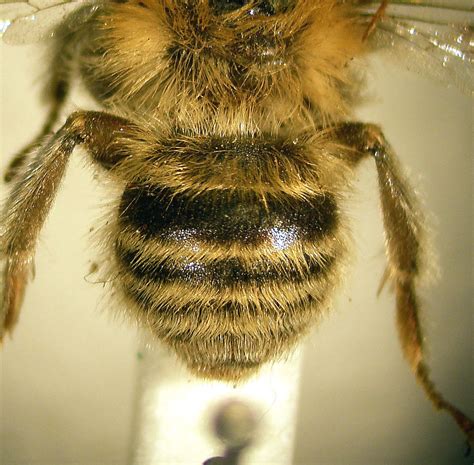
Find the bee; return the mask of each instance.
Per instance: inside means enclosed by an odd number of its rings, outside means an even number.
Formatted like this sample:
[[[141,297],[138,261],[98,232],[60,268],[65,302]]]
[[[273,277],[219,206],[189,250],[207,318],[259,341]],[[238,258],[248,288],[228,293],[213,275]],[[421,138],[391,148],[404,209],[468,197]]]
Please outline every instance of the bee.
[[[377,169],[388,262],[383,281],[393,287],[401,348],[419,383],[435,406],[448,412],[472,442],[474,423],[436,390],[424,358],[418,286],[429,263],[424,217],[418,201],[380,127],[351,120],[351,112],[359,96],[360,80],[353,62],[367,54],[373,42],[384,47],[399,39],[410,52],[429,53],[443,61],[435,77],[467,88],[472,84],[470,29],[458,17],[468,9],[440,7],[442,15],[451,15],[444,36],[400,21],[405,6],[410,20],[420,11],[419,2],[400,2],[401,11],[390,13],[388,2],[284,0],[133,0],[100,2],[64,2],[39,12],[27,2],[19,2],[26,10],[4,22],[4,41],[16,42],[47,36],[54,36],[47,95],[50,103],[49,115],[39,136],[12,160],[4,178],[13,186],[3,208],[0,252],[3,260],[2,335],[9,333],[16,324],[31,271],[38,238],[75,147],[84,146],[92,162],[121,190],[111,217],[103,231],[104,257],[111,262],[106,280],[126,313],[160,341],[175,351],[192,373],[200,377],[234,382],[249,378],[264,364],[285,356],[326,312],[343,274],[351,241],[344,208],[357,169],[363,160],[372,159]],[[104,111],[75,111],[54,133],[75,74]],[[59,26],[40,21],[53,9],[61,19]]]

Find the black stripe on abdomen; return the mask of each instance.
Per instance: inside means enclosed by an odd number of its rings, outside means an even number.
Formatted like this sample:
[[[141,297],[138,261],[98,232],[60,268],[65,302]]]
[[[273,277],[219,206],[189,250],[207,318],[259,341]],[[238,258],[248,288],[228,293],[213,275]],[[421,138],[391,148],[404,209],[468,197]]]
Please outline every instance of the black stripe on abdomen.
[[[116,252],[120,263],[138,279],[159,284],[182,282],[192,285],[206,284],[218,289],[239,286],[256,286],[263,285],[273,282],[298,284],[306,281],[317,275],[321,276],[330,270],[334,257],[327,255],[311,256],[306,254],[302,255],[299,268],[291,265],[284,267],[272,263],[271,259],[258,261],[249,266],[244,264],[237,258],[230,258],[207,262],[199,260],[174,260],[164,259],[160,261],[145,260],[138,251],[126,250],[117,245]]]
[[[224,246],[232,242],[247,246],[258,246],[267,244],[280,250],[298,241],[314,242],[333,231],[337,225],[337,206],[334,198],[331,194],[319,195],[307,200],[289,199],[282,200],[269,199],[264,201],[255,195],[217,191],[206,192],[198,196],[192,197],[176,193],[166,188],[129,187],[123,195],[120,207],[120,221],[122,227],[131,227],[145,237],[165,241],[180,241],[192,239],[201,243],[210,243]]]

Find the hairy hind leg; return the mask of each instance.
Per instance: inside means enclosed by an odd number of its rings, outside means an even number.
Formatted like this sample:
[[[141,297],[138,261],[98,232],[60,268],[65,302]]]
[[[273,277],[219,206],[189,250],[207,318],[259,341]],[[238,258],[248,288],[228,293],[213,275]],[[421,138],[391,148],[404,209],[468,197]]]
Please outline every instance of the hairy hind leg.
[[[386,239],[388,265],[384,279],[391,282],[395,291],[397,323],[402,350],[416,378],[435,407],[447,411],[466,435],[470,443],[474,443],[474,422],[445,398],[436,388],[430,377],[428,365],[425,360],[423,342],[423,332],[419,318],[420,306],[417,294],[417,281],[426,265],[424,242],[424,220],[415,193],[403,175],[395,155],[378,126],[361,123],[348,123],[337,126],[335,130],[337,138],[350,149],[341,155],[348,163],[355,166],[359,161],[370,155],[374,158],[378,175],[379,188]]]

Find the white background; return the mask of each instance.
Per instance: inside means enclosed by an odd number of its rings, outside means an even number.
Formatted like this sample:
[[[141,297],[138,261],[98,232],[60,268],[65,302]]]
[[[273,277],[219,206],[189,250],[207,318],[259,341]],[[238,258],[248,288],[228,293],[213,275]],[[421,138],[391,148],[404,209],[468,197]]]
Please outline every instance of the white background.
[[[136,330],[113,319],[113,312],[101,312],[102,286],[87,283],[84,278],[94,257],[88,238],[88,230],[103,213],[106,192],[94,181],[81,153],[74,156],[59,196],[41,237],[36,263],[36,279],[28,289],[21,320],[12,340],[7,340],[2,355],[2,453],[4,465],[126,465],[130,450],[138,358]],[[294,460],[297,465],[381,464],[408,465],[432,464],[441,465],[468,464],[473,460],[463,458],[463,438],[447,415],[435,413],[403,361],[394,326],[394,302],[388,291],[377,299],[375,294],[384,266],[383,242],[374,165],[368,160],[360,169],[350,212],[355,236],[355,262],[336,301],[334,312],[306,342]],[[439,283],[425,292],[424,317],[432,376],[445,396],[473,416],[472,327],[472,109],[469,97],[377,61],[371,83],[372,101],[358,112],[363,120],[380,123],[426,200],[427,208],[435,216],[436,243],[443,275]],[[4,167],[9,157],[26,144],[41,126],[46,111],[39,102],[41,57],[35,47],[2,47],[2,83],[1,162]]]

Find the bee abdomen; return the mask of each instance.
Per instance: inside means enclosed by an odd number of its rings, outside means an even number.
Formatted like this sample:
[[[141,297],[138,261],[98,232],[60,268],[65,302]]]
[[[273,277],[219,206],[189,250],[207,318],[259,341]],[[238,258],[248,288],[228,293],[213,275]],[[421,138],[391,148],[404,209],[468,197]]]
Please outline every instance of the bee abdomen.
[[[119,215],[120,231],[115,244],[120,284],[127,299],[134,306],[155,335],[177,349],[190,368],[204,376],[236,379],[290,347],[326,305],[327,298],[332,292],[343,245],[338,236],[339,225],[336,201],[331,194],[317,196],[307,201],[291,199],[274,201],[236,192],[209,192],[193,197],[173,193],[170,189],[133,186],[123,194]],[[254,349],[247,352],[247,344]]]

